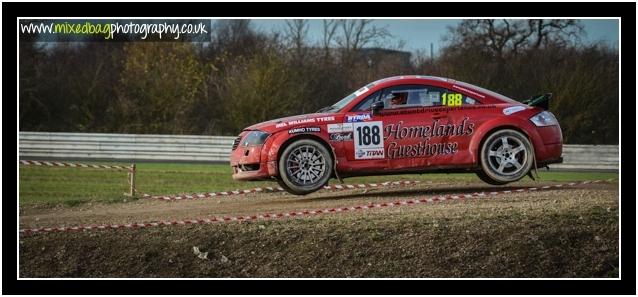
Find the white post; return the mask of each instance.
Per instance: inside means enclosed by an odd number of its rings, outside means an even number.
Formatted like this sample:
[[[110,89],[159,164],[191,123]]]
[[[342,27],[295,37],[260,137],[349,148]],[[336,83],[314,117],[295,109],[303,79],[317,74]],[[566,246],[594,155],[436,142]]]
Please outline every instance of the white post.
[[[135,179],[136,165],[133,163],[130,168],[130,191],[129,195],[132,197],[134,197],[135,193]]]

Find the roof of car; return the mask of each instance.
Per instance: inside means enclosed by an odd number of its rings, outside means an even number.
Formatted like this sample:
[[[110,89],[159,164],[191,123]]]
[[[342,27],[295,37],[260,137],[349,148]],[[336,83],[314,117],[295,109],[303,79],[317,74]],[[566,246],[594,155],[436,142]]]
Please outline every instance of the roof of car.
[[[490,90],[474,85],[467,83],[448,78],[435,76],[419,75],[403,75],[401,76],[396,76],[384,78],[373,82],[373,84],[377,84],[386,83],[393,81],[402,80],[409,80],[420,79],[430,81],[439,81],[445,83],[450,84],[450,86],[459,89],[463,89],[473,94],[481,93],[485,94],[505,102],[514,103],[518,102],[508,97]],[[480,98],[485,96],[481,94],[478,94]]]
[[[383,82],[395,80],[412,79],[419,79],[434,80],[438,80],[448,82],[453,82],[454,80],[447,78],[434,76],[416,75],[404,75],[400,76],[397,76],[389,77],[378,80],[374,82],[375,84]]]

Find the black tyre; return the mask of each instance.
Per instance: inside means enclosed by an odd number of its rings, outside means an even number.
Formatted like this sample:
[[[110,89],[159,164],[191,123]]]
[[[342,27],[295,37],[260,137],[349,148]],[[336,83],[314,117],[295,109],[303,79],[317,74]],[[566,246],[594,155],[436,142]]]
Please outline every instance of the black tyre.
[[[509,129],[505,129],[494,132],[486,138],[481,148],[480,155],[480,159],[481,171],[477,173],[480,179],[490,184],[497,185],[501,185],[520,180],[530,171],[533,164],[533,148],[527,137],[521,133],[517,131]]]
[[[297,195],[304,195],[318,190],[325,186],[332,175],[333,161],[330,152],[321,144],[315,140],[307,139],[301,139],[292,143],[284,150],[278,163],[280,178],[283,188],[290,193]]]

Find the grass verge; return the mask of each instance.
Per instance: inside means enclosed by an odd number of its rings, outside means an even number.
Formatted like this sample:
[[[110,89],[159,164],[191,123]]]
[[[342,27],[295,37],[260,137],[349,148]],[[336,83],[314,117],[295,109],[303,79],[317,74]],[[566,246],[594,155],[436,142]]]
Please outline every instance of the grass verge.
[[[108,203],[129,201],[132,199],[124,195],[128,191],[127,172],[101,169],[30,166],[19,165],[19,200],[21,204],[60,205],[73,206],[88,202],[101,202]],[[275,181],[245,182],[234,181],[231,176],[231,170],[228,165],[218,164],[179,164],[157,163],[142,163],[137,165],[136,183],[138,190],[152,194],[169,194],[203,192],[207,192],[242,189],[264,186],[276,186]],[[419,174],[411,175],[380,176],[347,178],[345,183],[366,183],[399,180],[415,180],[454,184],[480,181],[474,174]],[[617,178],[617,173],[540,171],[541,181],[570,181]],[[100,164],[127,165],[119,163],[100,163]],[[339,183],[335,179],[331,183]],[[524,180],[530,180],[527,176]]]

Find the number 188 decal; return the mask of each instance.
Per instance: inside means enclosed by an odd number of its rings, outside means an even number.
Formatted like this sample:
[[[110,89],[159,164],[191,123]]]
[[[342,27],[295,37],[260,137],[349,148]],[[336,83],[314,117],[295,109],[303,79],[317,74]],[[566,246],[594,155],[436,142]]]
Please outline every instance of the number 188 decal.
[[[373,122],[355,122],[353,127],[354,133],[354,149],[355,159],[380,159],[384,158],[384,149],[382,121],[377,121]]]

